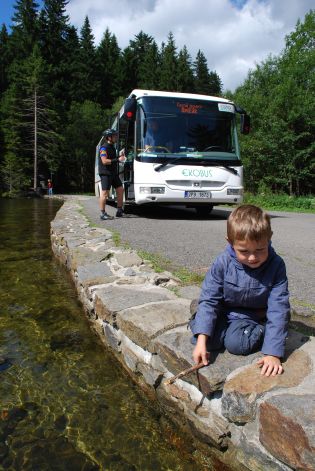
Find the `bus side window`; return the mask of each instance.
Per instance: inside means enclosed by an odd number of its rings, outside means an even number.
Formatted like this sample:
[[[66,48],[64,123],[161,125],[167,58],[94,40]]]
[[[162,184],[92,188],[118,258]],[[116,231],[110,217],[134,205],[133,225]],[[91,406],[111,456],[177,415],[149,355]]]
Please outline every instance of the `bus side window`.
[[[130,121],[132,122],[128,122],[126,138],[127,138],[125,150],[125,154],[127,159],[129,162],[134,160],[135,156],[134,139],[134,131],[135,121]]]

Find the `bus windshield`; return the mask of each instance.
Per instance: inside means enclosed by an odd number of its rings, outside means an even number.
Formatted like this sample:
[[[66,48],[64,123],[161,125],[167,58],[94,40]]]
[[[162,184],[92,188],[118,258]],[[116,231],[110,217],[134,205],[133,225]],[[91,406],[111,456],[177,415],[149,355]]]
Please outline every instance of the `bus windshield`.
[[[184,160],[200,161],[204,164],[224,161],[228,165],[239,164],[239,153],[235,123],[235,111],[233,103],[223,103],[211,101],[170,97],[149,96],[139,99],[139,110],[137,120],[137,160],[161,162],[170,159],[174,162]]]

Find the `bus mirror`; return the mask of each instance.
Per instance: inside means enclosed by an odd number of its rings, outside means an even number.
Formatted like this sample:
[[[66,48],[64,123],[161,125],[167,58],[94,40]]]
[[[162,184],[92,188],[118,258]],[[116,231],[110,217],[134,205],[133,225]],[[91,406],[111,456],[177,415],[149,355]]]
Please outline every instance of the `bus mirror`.
[[[136,118],[137,102],[136,98],[132,97],[130,97],[126,99],[124,103],[124,110],[123,117],[128,121],[135,121]]]
[[[243,134],[249,134],[250,130],[250,117],[249,115],[245,113],[246,114],[241,114],[240,131]]]

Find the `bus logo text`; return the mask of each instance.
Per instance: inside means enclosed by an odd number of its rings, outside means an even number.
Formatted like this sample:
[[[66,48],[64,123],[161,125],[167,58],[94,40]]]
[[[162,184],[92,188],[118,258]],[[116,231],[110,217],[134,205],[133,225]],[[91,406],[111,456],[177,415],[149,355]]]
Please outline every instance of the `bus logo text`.
[[[182,173],[185,177],[203,177],[207,178],[212,177],[211,170],[199,169],[184,169],[183,168]]]

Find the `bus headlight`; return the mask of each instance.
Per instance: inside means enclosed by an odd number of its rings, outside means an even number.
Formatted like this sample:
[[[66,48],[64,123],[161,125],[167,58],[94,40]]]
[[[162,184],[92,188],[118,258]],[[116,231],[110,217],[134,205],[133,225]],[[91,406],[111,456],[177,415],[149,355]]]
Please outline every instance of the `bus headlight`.
[[[227,195],[242,195],[243,193],[243,189],[241,188],[230,188],[228,189],[227,190]]]
[[[145,194],[164,194],[165,192],[165,187],[140,187],[139,189],[140,193]]]

